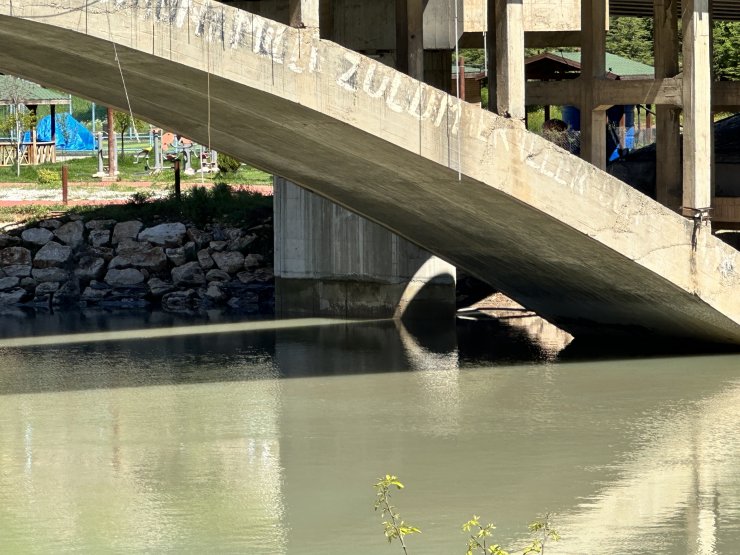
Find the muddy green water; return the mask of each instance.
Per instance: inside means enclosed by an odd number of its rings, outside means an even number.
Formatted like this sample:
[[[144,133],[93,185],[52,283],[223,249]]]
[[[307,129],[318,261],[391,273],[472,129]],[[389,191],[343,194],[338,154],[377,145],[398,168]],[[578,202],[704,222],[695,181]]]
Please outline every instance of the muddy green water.
[[[233,328],[185,328],[193,323],[158,315],[115,317],[103,314],[30,318],[12,314],[0,317],[4,340],[0,344],[0,553],[118,553],[401,554],[400,547],[385,543],[371,485],[381,473],[398,473],[407,488],[394,498],[402,516],[424,532],[408,539],[410,554],[463,554],[466,540],[459,526],[474,513],[497,524],[495,540],[512,549],[527,544],[527,522],[549,510],[563,539],[546,552],[576,554],[737,554],[740,543],[740,355],[726,355],[566,362],[557,358],[551,345],[539,346],[525,333],[494,324],[463,322],[441,329],[406,330],[391,323],[338,324],[322,321],[297,322],[293,328],[271,329],[268,322]],[[115,329],[149,330],[165,327],[173,335],[149,340],[115,334]],[[33,341],[59,333],[70,334],[38,345]],[[109,337],[91,335],[109,329]]]

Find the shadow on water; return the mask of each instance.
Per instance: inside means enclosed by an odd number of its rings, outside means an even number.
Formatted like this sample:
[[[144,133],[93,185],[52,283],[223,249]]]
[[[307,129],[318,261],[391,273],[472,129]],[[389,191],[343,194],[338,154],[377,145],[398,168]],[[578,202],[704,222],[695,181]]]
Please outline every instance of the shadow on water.
[[[195,316],[146,311],[73,311],[46,313],[18,310],[0,315],[0,395],[57,391],[195,384],[272,379],[319,377],[434,370],[452,363],[456,367],[529,365],[560,360],[581,360],[654,356],[671,351],[633,350],[621,342],[618,349],[607,349],[610,345],[574,342],[565,349],[537,341],[529,329],[498,319],[458,319],[454,322],[416,321],[348,321],[319,319],[246,321],[217,312]],[[32,344],[48,340],[48,345]],[[21,346],[8,346],[18,340]]]

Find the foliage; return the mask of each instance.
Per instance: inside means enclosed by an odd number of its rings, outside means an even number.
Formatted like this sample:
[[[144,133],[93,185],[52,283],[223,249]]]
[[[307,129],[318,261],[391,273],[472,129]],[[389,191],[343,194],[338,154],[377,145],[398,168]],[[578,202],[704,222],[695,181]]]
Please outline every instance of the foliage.
[[[473,555],[474,551],[480,549],[484,555],[509,555],[509,553],[501,548],[498,544],[487,545],[487,538],[492,537],[495,527],[491,522],[485,526],[481,525],[479,516],[474,515],[473,518],[462,525],[462,530],[469,534],[466,555]]]
[[[40,167],[36,169],[37,176],[37,180],[39,184],[57,184],[61,182],[61,177],[59,172],[46,168]]]
[[[540,555],[545,555],[545,546],[549,540],[556,542],[560,540],[560,535],[556,530],[551,527],[551,513],[546,513],[543,521],[537,520],[529,524],[528,528],[534,535],[531,544],[524,549],[523,555],[537,554]]]
[[[235,173],[239,169],[241,165],[240,161],[222,152],[218,152],[217,159],[217,165],[220,173],[224,174],[229,173]]]
[[[394,539],[398,539],[405,554],[408,554],[404,539],[404,536],[416,533],[422,533],[419,529],[403,521],[398,513],[396,508],[390,504],[391,490],[394,487],[399,490],[405,488],[396,476],[387,474],[378,481],[374,486],[376,490],[376,501],[374,507],[376,511],[380,509],[382,518],[389,517],[389,520],[383,521],[385,536],[390,544]]]
[[[0,120],[0,131],[4,134],[12,134],[11,143],[15,148],[16,152],[16,176],[20,175],[22,152],[22,142],[24,133],[36,125],[36,119],[35,114],[26,109],[24,102],[28,97],[31,85],[29,82],[11,76],[8,87],[5,92],[6,100],[11,108]]]
[[[713,31],[713,52],[714,56],[713,63],[713,69],[716,76],[722,80],[740,81],[740,22],[715,21]]]
[[[652,65],[654,60],[653,45],[653,18],[629,17],[611,17],[609,31],[606,38],[606,50],[610,53],[647,64]]]

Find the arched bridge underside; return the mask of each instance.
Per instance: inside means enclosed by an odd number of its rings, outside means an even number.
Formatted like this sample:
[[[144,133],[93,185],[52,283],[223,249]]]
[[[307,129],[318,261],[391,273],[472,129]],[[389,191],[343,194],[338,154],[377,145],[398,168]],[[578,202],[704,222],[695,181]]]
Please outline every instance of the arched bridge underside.
[[[0,1],[0,69],[124,110],[128,108],[112,42],[116,44],[133,113],[206,144],[242,159],[295,182],[386,227],[487,282],[573,334],[622,331],[740,344],[740,254],[710,234],[631,188],[506,119],[457,100],[374,61],[315,36],[310,30],[294,29],[215,2],[151,0],[36,0],[32,2]]]

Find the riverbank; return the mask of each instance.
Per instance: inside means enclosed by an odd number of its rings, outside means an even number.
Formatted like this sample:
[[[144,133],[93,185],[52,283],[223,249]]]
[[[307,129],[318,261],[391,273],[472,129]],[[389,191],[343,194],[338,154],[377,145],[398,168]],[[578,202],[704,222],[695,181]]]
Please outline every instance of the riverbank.
[[[271,313],[274,305],[272,258],[273,233],[270,200],[253,192],[222,187],[207,191],[203,189],[186,192],[182,204],[170,199],[162,201],[143,200],[121,206],[71,211],[66,214],[40,220],[0,234],[0,307],[21,306],[44,309],[78,307],[127,308],[161,308],[168,311],[189,312],[216,309],[250,314]],[[175,219],[173,211],[184,216]]]

